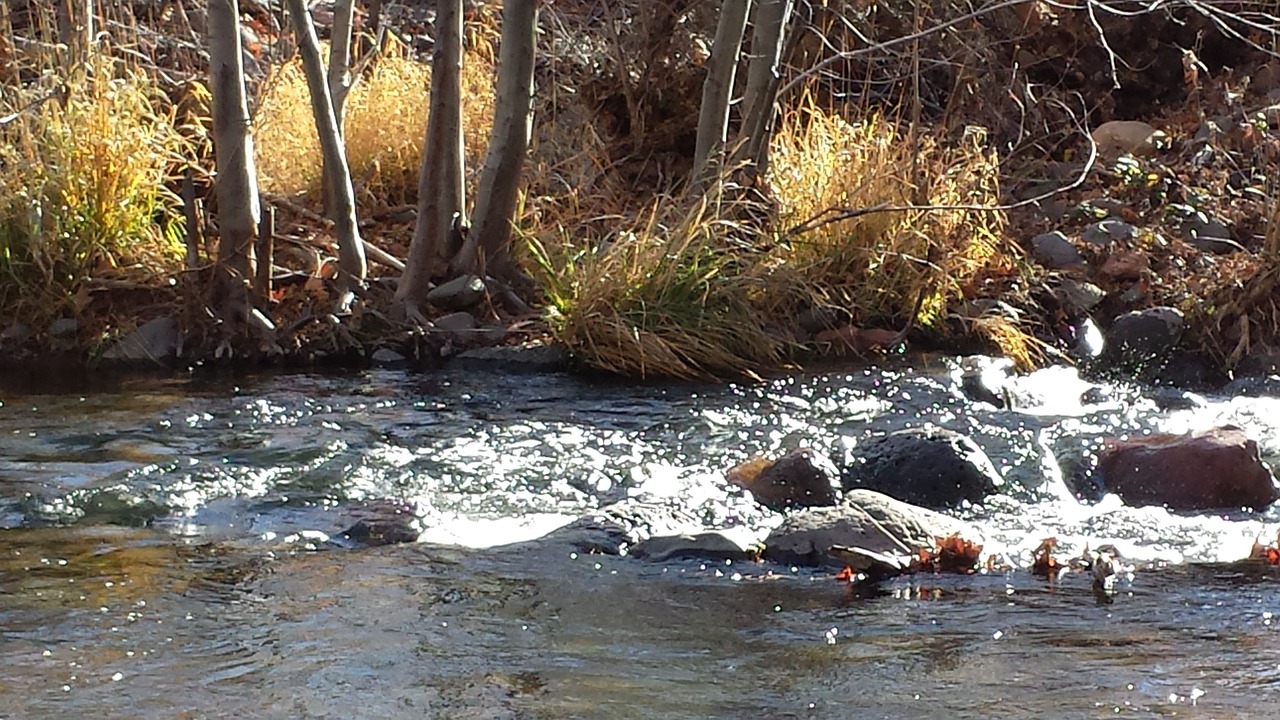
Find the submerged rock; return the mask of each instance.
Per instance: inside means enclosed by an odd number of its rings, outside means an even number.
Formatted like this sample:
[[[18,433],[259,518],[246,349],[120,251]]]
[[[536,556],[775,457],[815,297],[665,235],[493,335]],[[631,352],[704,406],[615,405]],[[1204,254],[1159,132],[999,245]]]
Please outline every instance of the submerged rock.
[[[570,357],[566,348],[559,344],[530,343],[519,346],[498,346],[469,349],[453,357],[450,362],[450,366],[461,366],[466,369],[474,369],[524,373],[542,373],[563,371],[568,367]]]
[[[181,333],[177,319],[173,317],[163,317],[148,321],[115,343],[103,353],[102,358],[109,361],[127,363],[150,363],[163,364],[177,356],[181,340]]]
[[[683,559],[748,561],[751,557],[750,550],[721,532],[710,531],[701,533],[651,537],[638,543],[630,549],[629,554],[640,559],[656,562],[678,559]]]
[[[1237,426],[1223,427],[1182,435],[1159,435],[1108,442],[1101,453],[1097,472],[1102,485],[1131,505],[1161,505],[1178,510],[1201,510],[1225,508],[1264,508],[1280,497],[1270,470],[1260,461],[1258,444]]]
[[[782,511],[798,507],[834,505],[838,499],[838,492],[834,484],[839,474],[831,460],[808,448],[793,451],[774,461],[754,460],[739,464],[726,473],[726,478],[730,483],[750,491],[757,502],[772,510]]]
[[[838,506],[800,510],[790,515],[766,538],[764,556],[769,561],[792,565],[840,567],[840,562],[827,553],[832,546],[852,546],[866,551],[895,555],[902,555],[932,546],[937,538],[957,533],[974,540],[979,539],[976,530],[967,523],[926,508],[899,501],[882,493],[863,489],[849,491]]]
[[[947,429],[931,426],[925,428],[900,430],[870,441],[854,449],[857,456],[844,470],[841,483],[846,490],[862,487],[884,493],[900,500],[933,508],[954,507],[966,501],[978,503],[1003,484],[1003,480],[981,447],[968,437]]]

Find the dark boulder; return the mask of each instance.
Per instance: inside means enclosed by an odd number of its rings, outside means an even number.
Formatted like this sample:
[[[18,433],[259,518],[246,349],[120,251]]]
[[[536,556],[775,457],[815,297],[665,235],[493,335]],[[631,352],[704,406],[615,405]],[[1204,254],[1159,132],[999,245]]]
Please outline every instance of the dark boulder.
[[[1226,508],[1263,508],[1280,498],[1271,471],[1261,462],[1257,445],[1240,427],[1227,426],[1183,435],[1160,435],[1109,441],[1101,452],[1097,472],[1098,479],[1108,491],[1116,493],[1129,505],[1161,505],[1178,510],[1200,510]]]
[[[693,534],[669,535],[652,537],[638,543],[630,549],[629,554],[634,557],[653,562],[662,562],[675,559],[688,559],[744,562],[752,558],[749,549],[722,533],[712,531]]]
[[[798,449],[772,461],[756,459],[739,464],[726,473],[726,478],[730,483],[750,491],[757,502],[775,511],[784,511],[792,508],[834,505],[840,498],[835,483],[839,473],[828,457],[809,449]]]
[[[340,534],[340,537],[354,544],[370,547],[417,542],[422,532],[421,520],[412,507],[395,501],[376,501],[355,511],[357,518],[356,522]]]
[[[1108,332],[1104,361],[1130,368],[1138,368],[1164,356],[1177,345],[1183,333],[1184,327],[1184,314],[1175,308],[1163,306],[1124,314],[1116,318]]]
[[[877,491],[907,502],[934,508],[954,507],[966,501],[979,503],[1004,483],[985,453],[972,439],[953,431],[931,426],[925,428],[901,430],[859,445],[854,451],[856,456],[843,472],[842,485],[847,490],[861,487]]]
[[[881,493],[863,489],[849,491],[838,506],[804,509],[791,514],[765,540],[764,558],[770,561],[790,565],[839,567],[842,563],[827,553],[832,546],[858,547],[862,550],[890,555],[906,555],[934,545],[936,539],[958,533],[970,539],[979,540],[976,531],[966,523],[929,509],[899,501]]]

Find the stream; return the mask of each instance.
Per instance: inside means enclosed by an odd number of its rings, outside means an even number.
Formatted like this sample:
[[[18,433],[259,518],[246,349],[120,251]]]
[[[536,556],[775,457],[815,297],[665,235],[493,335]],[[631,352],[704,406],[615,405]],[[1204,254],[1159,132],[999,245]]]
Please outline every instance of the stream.
[[[902,365],[843,367],[748,384],[636,384],[551,374],[361,372],[357,373],[66,379],[53,385],[0,380],[0,718],[890,718],[1274,718],[1280,697],[1280,574],[1224,567],[1280,528],[1280,510],[1242,514],[1190,514],[1124,506],[1115,496],[1092,497],[1079,485],[1104,437],[1240,425],[1259,443],[1265,462],[1280,468],[1280,397],[1216,396],[1081,380],[1069,367],[1003,378],[1007,409],[967,399],[958,358],[917,357]],[[1081,575],[1050,583],[1023,570],[963,576],[914,576],[863,589],[838,582],[826,571],[753,563],[642,560],[574,552],[535,540],[591,510],[625,499],[678,505],[705,527],[767,528],[776,518],[724,483],[724,470],[745,459],[810,446],[841,460],[867,438],[928,422],[962,432],[979,442],[1006,480],[1000,494],[958,512],[1019,568],[1043,539],[1056,536],[1066,555],[1108,541],[1139,566],[1104,604]],[[332,542],[368,505],[389,498],[413,507],[425,531],[419,543],[365,549]]]

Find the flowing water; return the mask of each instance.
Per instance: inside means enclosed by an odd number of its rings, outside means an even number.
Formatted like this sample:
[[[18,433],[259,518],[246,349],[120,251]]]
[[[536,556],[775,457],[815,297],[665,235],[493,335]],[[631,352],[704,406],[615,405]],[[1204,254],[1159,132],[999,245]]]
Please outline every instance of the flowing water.
[[[1191,515],[1125,507],[1111,496],[1079,502],[1063,481],[1082,474],[1102,436],[1239,424],[1249,430],[1270,462],[1280,456],[1280,400],[1266,397],[1201,397],[1082,382],[1068,369],[1047,370],[1010,382],[1011,410],[965,400],[953,360],[920,358],[912,368],[862,368],[794,376],[756,385],[699,386],[601,383],[557,375],[367,373],[125,381],[48,393],[15,384],[0,388],[0,718],[1095,718],[1108,717],[1273,718],[1280,696],[1280,578],[1210,564],[1242,557],[1258,535],[1275,535],[1277,514]],[[1078,575],[1050,584],[1023,571],[956,577],[918,576],[859,591],[822,572],[757,564],[670,562],[570,553],[562,545],[526,543],[594,508],[623,499],[678,505],[705,526],[761,529],[771,520],[723,483],[723,469],[749,457],[807,445],[844,458],[866,437],[927,422],[963,431],[981,443],[1007,480],[1002,494],[963,512],[995,547],[1023,566],[1042,538],[1056,535],[1070,553],[1089,543],[1114,542],[1129,559],[1172,566],[1132,573],[1104,603]],[[388,497],[413,505],[427,530],[418,544],[354,550],[327,543],[369,503]]]

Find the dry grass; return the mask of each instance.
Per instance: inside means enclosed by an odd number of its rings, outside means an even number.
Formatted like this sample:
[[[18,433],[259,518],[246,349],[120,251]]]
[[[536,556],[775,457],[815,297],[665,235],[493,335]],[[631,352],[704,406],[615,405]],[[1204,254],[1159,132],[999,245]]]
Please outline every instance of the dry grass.
[[[405,49],[392,46],[373,64],[348,97],[345,113],[346,150],[358,201],[374,208],[415,203],[427,113],[431,73],[429,64],[411,58]],[[311,202],[320,203],[322,157],[311,111],[310,97],[299,59],[275,69],[267,81],[255,120],[255,146],[262,190],[283,195],[305,195]],[[468,176],[474,180],[483,162],[493,115],[493,50],[477,33],[464,58],[463,83],[463,119]]]
[[[768,313],[787,315],[804,308],[833,308],[849,313],[860,326],[897,327],[909,321],[937,329],[949,306],[964,296],[985,272],[1009,270],[1001,265],[1016,249],[998,239],[1003,218],[1000,213],[965,210],[875,211],[784,238],[766,270],[766,281],[771,289]],[[924,205],[997,205],[998,163],[976,134],[966,137],[959,147],[943,148],[926,136],[915,140],[903,136],[887,121],[875,115],[855,125],[809,106],[785,119],[775,137],[769,183],[780,205],[781,227],[794,227],[833,208]],[[909,318],[919,298],[918,317]]]
[[[6,314],[34,324],[72,309],[80,286],[92,276],[119,275],[135,270],[147,281],[175,269],[182,254],[180,201],[165,187],[191,151],[176,125],[167,100],[145,75],[101,57],[65,79],[65,102],[56,97],[21,114],[15,121],[0,128],[0,298]],[[51,58],[43,81],[20,89],[7,89],[0,101],[0,116],[13,112],[54,91],[62,81],[57,64]]]
[[[704,202],[687,209],[676,207],[668,200],[658,200],[647,215],[597,249],[561,240],[550,253],[542,243],[534,246],[550,298],[555,333],[586,365],[610,372],[637,377],[703,378],[747,375],[776,365],[782,356],[783,346],[765,328],[750,301],[754,282],[742,273],[743,263],[727,240],[737,229],[715,217]]]
[[[986,279],[1012,272],[1015,249],[998,240],[1002,216],[996,212],[921,210],[870,213],[791,235],[766,227],[746,228],[726,218],[745,217],[740,206],[713,207],[702,201],[689,209],[661,199],[641,220],[608,219],[631,229],[611,234],[601,245],[563,239],[602,236],[568,227],[534,245],[555,313],[557,335],[590,366],[627,375],[691,377],[738,375],[776,366],[795,347],[791,340],[798,312],[815,307],[839,308],[864,327],[899,327],[919,305],[913,321],[939,335],[950,327],[941,322],[950,306],[976,291]],[[942,149],[926,138],[913,143],[877,116],[855,126],[811,107],[788,118],[775,137],[769,183],[778,207],[780,228],[795,226],[832,208],[868,208],[879,205],[996,205],[997,163],[977,135],[967,136],[959,148]],[[1034,362],[1035,347],[1009,323],[987,319],[964,328],[1010,351],[1024,365]]]

